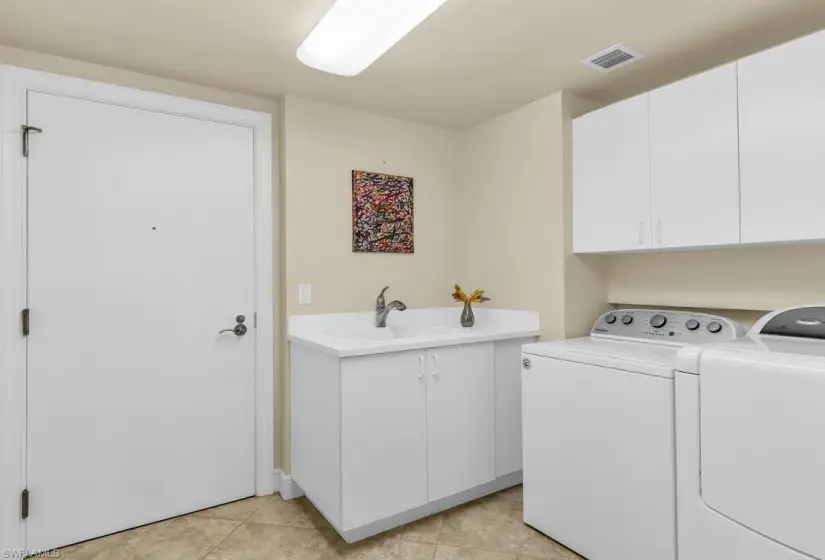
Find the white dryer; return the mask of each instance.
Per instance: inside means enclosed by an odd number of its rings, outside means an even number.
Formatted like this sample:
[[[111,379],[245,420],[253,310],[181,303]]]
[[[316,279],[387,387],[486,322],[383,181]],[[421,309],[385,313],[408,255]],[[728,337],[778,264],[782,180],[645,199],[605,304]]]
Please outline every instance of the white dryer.
[[[744,338],[726,344],[682,350],[677,358],[676,380],[679,560],[782,560],[825,559],[825,306],[805,306],[773,312],[759,321]]]
[[[524,345],[522,351],[524,510],[525,522],[591,560],[672,560],[676,558],[676,499],[674,423],[674,366],[677,352],[681,346],[733,339],[743,334],[739,327],[723,317],[685,312],[641,310],[624,310],[602,315],[595,324],[590,337]]]

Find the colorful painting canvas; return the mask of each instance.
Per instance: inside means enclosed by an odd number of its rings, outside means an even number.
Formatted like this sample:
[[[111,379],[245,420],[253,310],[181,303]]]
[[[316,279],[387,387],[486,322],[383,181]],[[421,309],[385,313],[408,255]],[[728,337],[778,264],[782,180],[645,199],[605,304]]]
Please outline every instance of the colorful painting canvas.
[[[413,178],[355,170],[352,173],[352,242],[353,252],[414,253],[414,231]]]

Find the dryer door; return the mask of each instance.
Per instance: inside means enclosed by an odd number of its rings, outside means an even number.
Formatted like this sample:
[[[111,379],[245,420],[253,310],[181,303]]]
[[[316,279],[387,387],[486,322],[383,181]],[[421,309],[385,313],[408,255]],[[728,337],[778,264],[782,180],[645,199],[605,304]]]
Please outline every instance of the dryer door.
[[[825,502],[825,361],[767,352],[744,353],[709,349],[702,355],[700,368],[702,496],[708,506],[743,525],[792,548],[817,558],[825,558],[825,533],[822,529],[822,509]]]

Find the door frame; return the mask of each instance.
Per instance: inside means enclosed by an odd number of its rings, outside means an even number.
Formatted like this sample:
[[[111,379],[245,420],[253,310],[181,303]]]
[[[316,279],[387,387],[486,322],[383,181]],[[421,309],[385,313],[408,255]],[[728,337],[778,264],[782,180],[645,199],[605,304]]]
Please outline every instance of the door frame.
[[[0,549],[24,549],[26,545],[26,525],[20,514],[21,491],[26,487],[26,358],[26,339],[22,336],[20,313],[26,306],[26,229],[26,168],[22,153],[21,124],[27,124],[27,92],[33,91],[248,127],[254,134],[254,229],[255,307],[258,326],[254,329],[255,445],[255,491],[258,497],[276,492],[274,461],[277,429],[274,411],[276,394],[273,372],[275,356],[274,281],[278,264],[273,252],[273,202],[277,202],[278,174],[273,172],[273,147],[272,128],[274,115],[15,67],[0,65]],[[36,136],[32,136],[31,149],[36,151]],[[36,332],[36,316],[31,322]]]

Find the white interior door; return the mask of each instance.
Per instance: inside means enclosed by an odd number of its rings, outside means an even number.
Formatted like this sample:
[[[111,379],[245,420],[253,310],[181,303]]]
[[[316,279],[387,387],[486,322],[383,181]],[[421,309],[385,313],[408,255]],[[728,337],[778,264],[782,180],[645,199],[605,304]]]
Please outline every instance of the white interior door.
[[[28,168],[28,275],[31,333],[28,339],[27,478],[31,506],[26,530],[30,549],[61,546],[254,494],[254,337],[217,332],[235,326],[235,315],[244,314],[248,328],[253,329],[253,132],[249,128],[49,94],[28,93],[28,123],[44,130],[32,140]]]

